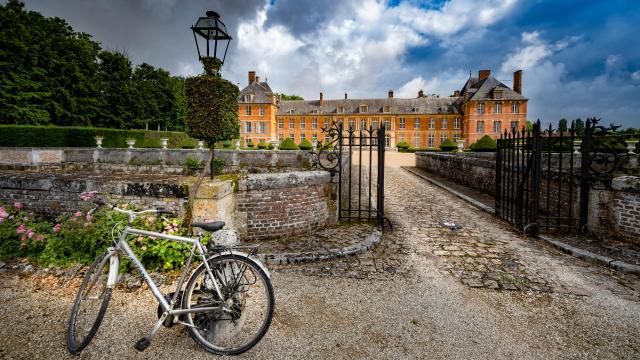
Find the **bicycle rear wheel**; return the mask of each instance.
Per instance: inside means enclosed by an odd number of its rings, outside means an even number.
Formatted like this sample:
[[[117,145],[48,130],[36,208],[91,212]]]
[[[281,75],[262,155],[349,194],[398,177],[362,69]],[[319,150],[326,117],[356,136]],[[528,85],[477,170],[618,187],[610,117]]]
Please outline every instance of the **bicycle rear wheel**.
[[[191,313],[184,315],[185,322],[189,324],[188,331],[194,340],[208,351],[220,355],[234,355],[242,353],[250,349],[260,341],[269,328],[273,315],[275,304],[273,288],[269,278],[259,265],[253,260],[247,257],[229,254],[220,256],[209,260],[209,264],[223,295],[223,299],[219,298],[206,268],[202,265],[194,271],[185,289],[182,302],[182,309],[191,309],[201,307],[218,307],[217,310],[205,312]]]
[[[101,323],[107,309],[111,294],[112,289],[107,287],[110,264],[109,258],[102,263],[108,253],[105,253],[97,258],[86,273],[82,284],[78,292],[72,309],[67,331],[67,347],[70,353],[74,354],[78,354],[89,344],[96,333]]]

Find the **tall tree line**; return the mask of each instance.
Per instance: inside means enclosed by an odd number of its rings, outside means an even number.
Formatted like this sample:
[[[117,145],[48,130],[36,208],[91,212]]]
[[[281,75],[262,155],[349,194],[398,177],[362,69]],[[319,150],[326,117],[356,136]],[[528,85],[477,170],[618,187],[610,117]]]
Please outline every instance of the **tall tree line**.
[[[93,40],[89,34],[77,32],[64,20],[59,18],[47,18],[34,11],[25,11],[24,4],[16,0],[9,0],[4,6],[0,6],[0,124],[62,125],[95,126],[128,129],[149,127],[150,129],[183,130],[186,116],[186,100],[183,78],[172,76],[166,70],[144,63],[135,67],[124,53],[102,50],[99,43]]]

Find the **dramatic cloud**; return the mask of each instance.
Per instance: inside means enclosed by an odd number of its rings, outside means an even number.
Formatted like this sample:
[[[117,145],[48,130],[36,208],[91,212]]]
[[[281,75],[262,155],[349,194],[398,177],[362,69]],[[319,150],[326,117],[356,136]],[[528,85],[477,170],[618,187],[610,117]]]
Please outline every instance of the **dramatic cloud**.
[[[560,118],[596,116],[625,125],[639,127],[640,102],[636,99],[640,89],[640,42],[634,41],[640,26],[640,3],[617,0],[602,2],[586,2],[579,0],[489,0],[480,2],[473,0],[237,0],[233,1],[121,0],[59,0],[55,1],[27,0],[27,8],[41,11],[44,15],[64,17],[76,29],[90,33],[108,49],[125,51],[136,64],[146,62],[166,68],[175,74],[190,75],[200,72],[189,26],[209,8],[220,12],[234,38],[223,70],[224,76],[244,87],[248,70],[254,70],[277,91],[298,94],[313,100],[322,90],[327,98],[341,98],[346,91],[351,98],[385,97],[388,89],[396,89],[396,96],[414,97],[421,88],[425,93],[447,96],[464,84],[470,73],[476,74],[478,69],[492,69],[495,77],[511,86],[512,71],[524,69],[523,94],[529,98],[529,117],[556,121]]]

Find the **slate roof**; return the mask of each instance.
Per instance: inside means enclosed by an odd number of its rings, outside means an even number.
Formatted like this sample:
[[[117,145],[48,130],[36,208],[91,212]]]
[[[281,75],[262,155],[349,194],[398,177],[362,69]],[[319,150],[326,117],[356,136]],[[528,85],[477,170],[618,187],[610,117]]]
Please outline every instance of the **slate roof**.
[[[252,103],[272,103],[272,97],[274,94],[267,82],[258,82],[254,81],[246,87],[240,91],[239,103],[243,103],[243,95],[253,95]]]
[[[322,107],[319,100],[287,100],[279,102],[279,107],[277,111],[277,115],[288,115],[292,109],[295,115],[313,115],[330,114],[350,116],[362,114],[362,115],[399,114],[461,114],[459,107],[460,107],[463,97],[450,97],[442,98],[423,97],[410,99],[398,98],[356,99],[324,100]],[[367,105],[367,112],[360,112],[360,105]],[[338,107],[344,107],[344,112],[338,114]],[[385,106],[390,106],[389,112],[383,112]],[[312,111],[317,109],[317,114]]]
[[[506,100],[525,100],[527,99],[493,77],[490,76],[482,80],[470,77],[469,79],[461,91],[462,96],[468,93],[468,101],[489,100],[494,100],[493,92],[496,88],[502,91],[502,97],[499,99]]]

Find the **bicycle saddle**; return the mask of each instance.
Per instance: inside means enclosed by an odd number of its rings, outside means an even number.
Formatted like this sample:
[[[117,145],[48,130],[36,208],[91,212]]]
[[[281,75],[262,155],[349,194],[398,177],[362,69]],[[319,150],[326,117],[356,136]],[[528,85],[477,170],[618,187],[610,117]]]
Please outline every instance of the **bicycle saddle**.
[[[200,222],[192,223],[191,226],[194,227],[202,229],[206,231],[213,232],[217,231],[223,228],[225,224],[225,222],[221,221],[215,221],[213,222]]]

